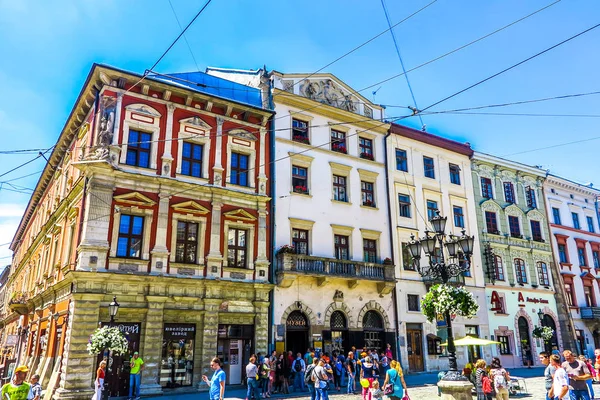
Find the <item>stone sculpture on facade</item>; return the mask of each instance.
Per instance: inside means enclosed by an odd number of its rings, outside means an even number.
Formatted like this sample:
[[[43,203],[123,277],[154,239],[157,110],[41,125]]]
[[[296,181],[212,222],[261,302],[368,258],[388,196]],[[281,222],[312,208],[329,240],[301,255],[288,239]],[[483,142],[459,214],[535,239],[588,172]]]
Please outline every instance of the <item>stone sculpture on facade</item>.
[[[312,81],[305,79],[300,86],[300,95],[304,96],[311,99],[334,107],[339,108],[355,113],[357,112],[357,103],[354,99],[351,94],[347,94],[331,79]]]
[[[103,160],[108,158],[109,154],[109,146],[111,145],[115,120],[116,98],[109,96],[102,96],[100,103],[100,120],[93,152],[88,156],[88,160]]]

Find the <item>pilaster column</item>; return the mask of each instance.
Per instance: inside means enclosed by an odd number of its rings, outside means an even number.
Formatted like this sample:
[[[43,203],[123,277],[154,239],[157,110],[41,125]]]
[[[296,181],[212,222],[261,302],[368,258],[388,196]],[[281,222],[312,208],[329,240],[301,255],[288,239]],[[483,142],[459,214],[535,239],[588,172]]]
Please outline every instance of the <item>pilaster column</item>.
[[[263,354],[267,354],[268,348],[268,334],[269,326],[268,319],[269,301],[255,301],[253,302],[255,313],[255,345],[256,347],[255,352],[259,352]]]
[[[207,277],[220,277],[221,275],[222,262],[223,258],[220,251],[221,231],[221,211],[223,204],[220,198],[215,198],[212,202],[211,224],[210,237],[210,249],[207,258]]]
[[[260,158],[259,162],[260,168],[259,167],[258,186],[258,193],[266,196],[267,186],[266,163],[266,148],[268,144],[266,140],[266,135],[267,131],[265,127],[260,127]]]
[[[223,130],[222,127],[225,119],[217,115],[216,119],[217,123],[217,129],[215,143],[215,160],[213,168],[213,184],[218,185],[224,186],[223,177],[223,173],[224,169],[222,165],[221,159],[222,155],[222,142],[223,144],[222,135]]]
[[[112,205],[114,185],[103,182],[98,182],[93,178],[89,181],[86,196],[81,242],[78,248],[77,270],[94,270],[105,267],[109,248],[109,226],[110,220],[113,215]]]
[[[203,350],[201,356],[202,361],[201,370],[203,375],[211,376],[212,372],[210,366],[210,362],[217,353],[218,319],[218,313],[219,307],[222,301],[221,299],[204,299],[204,303],[205,307],[203,333],[202,339],[203,345]]]
[[[168,297],[156,296],[146,296],[148,307],[143,332],[141,357],[144,361],[144,369],[141,377],[140,394],[145,395],[158,395],[162,394],[162,388],[158,381],[160,370],[160,360],[162,348],[162,340],[164,308],[164,304]]]
[[[60,384],[54,395],[53,399],[74,399],[91,398],[94,392],[91,383],[95,378],[96,365],[96,357],[88,355],[87,347],[89,336],[98,327],[100,306],[100,302],[104,295],[100,294],[79,294],[75,293],[69,307],[69,317],[64,338],[64,349],[62,357]]]
[[[269,261],[267,257],[267,217],[266,204],[260,201],[259,205],[258,216],[259,214],[258,223],[258,251],[257,258],[255,262],[255,280],[260,281],[268,281],[268,275]]]
[[[172,168],[172,163],[174,159],[172,155],[172,148],[173,126],[173,117],[176,106],[171,103],[167,104],[167,109],[166,130],[164,144],[164,151],[162,157],[162,167],[161,176],[171,176]]]
[[[152,256],[151,273],[161,273],[166,270],[169,254],[169,250],[167,247],[167,236],[169,220],[169,206],[171,197],[168,193],[161,192],[159,195],[159,202],[155,245],[151,252]]]
[[[114,125],[113,129],[112,136],[111,146],[109,146],[110,158],[111,162],[116,165],[120,157],[121,150],[121,146],[119,144],[120,127],[121,123],[123,93],[118,93],[115,111],[115,116]]]

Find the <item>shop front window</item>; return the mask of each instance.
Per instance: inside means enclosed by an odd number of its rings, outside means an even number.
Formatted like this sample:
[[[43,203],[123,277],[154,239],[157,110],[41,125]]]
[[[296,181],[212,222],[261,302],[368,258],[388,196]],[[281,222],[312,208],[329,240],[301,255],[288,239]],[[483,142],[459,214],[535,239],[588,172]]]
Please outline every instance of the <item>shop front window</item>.
[[[195,324],[164,324],[162,352],[160,375],[160,383],[162,387],[173,388],[192,385],[194,358],[195,332]]]

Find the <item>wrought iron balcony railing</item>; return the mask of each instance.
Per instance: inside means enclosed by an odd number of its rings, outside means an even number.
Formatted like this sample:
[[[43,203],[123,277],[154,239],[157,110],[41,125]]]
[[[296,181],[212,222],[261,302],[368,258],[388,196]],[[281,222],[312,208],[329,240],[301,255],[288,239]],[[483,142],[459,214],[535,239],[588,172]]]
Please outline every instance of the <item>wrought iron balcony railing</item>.
[[[600,320],[600,307],[583,307],[581,308],[580,309],[581,315],[581,319],[589,319]]]

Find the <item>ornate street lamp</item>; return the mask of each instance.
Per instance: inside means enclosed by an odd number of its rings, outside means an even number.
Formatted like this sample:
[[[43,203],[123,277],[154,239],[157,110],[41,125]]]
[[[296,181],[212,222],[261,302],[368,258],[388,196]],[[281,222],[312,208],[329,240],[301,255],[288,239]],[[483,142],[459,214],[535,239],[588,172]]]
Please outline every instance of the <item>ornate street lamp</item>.
[[[110,325],[111,327],[114,323],[114,319],[118,312],[120,305],[117,301],[115,295],[112,302],[111,302],[108,307],[110,319]]]
[[[108,400],[110,396],[109,390],[110,390],[109,378],[111,374],[112,363],[111,362],[110,351],[108,351],[107,364],[106,368],[105,377],[102,394],[102,400]],[[108,306],[108,310],[110,318],[109,327],[113,327],[115,318],[118,312],[120,305],[117,300],[115,295],[112,302]]]
[[[537,314],[539,318],[540,324],[540,326],[544,327],[544,321],[543,323],[544,315],[545,315],[543,311],[540,309],[542,308],[540,308]]]
[[[440,215],[436,209],[436,215],[429,220],[434,231],[425,231],[425,237],[416,240],[413,234],[407,247],[416,268],[420,275],[435,280],[441,280],[442,284],[447,284],[449,280],[469,270],[470,266],[470,258],[473,253],[474,241],[474,236],[468,236],[463,228],[462,235],[457,237],[451,234],[446,235],[445,230],[447,218]],[[445,312],[444,318],[447,326],[449,361],[449,371],[442,380],[455,381],[468,380],[458,371],[452,327],[452,319],[449,312]],[[421,250],[423,250],[428,258],[428,265],[422,267],[420,262],[421,258]],[[447,248],[448,260],[444,258],[444,248]]]

